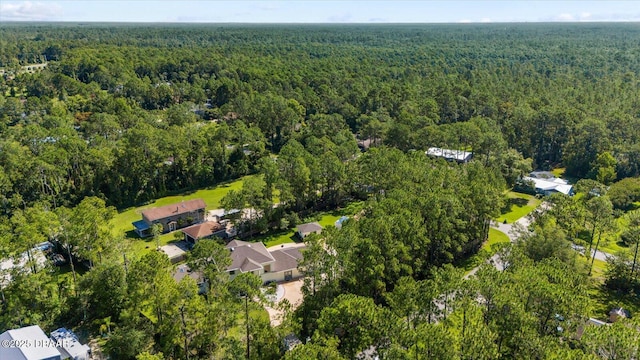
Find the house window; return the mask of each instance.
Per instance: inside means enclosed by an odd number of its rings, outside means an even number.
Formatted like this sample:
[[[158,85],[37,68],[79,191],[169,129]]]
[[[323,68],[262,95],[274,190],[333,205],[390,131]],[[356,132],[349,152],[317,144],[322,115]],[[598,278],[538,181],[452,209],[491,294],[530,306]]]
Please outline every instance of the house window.
[[[230,270],[229,275],[235,275],[235,271],[231,271]]]

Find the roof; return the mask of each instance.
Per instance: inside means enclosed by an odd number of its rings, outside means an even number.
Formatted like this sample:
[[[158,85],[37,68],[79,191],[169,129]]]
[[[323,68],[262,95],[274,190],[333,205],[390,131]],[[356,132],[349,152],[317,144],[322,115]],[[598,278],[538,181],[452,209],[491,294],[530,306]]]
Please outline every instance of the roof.
[[[151,208],[143,211],[142,212],[143,217],[150,221],[154,221],[172,216],[178,215],[195,211],[201,209],[205,209],[206,205],[202,199],[194,199],[192,200],[184,201],[182,202],[155,208]]]
[[[271,267],[271,272],[276,272],[292,270],[298,268],[298,262],[304,257],[299,250],[301,248],[285,248],[271,251],[271,256],[275,259],[275,263]]]
[[[135,228],[139,231],[144,231],[148,229],[149,229],[149,225],[143,220],[139,220],[132,223]]]
[[[59,328],[51,333],[51,338],[59,344],[62,344],[60,353],[64,354],[65,352],[70,357],[74,359],[85,359],[87,356],[90,349],[88,345],[84,345],[80,343],[76,335],[71,331],[64,328]]]
[[[200,272],[196,271],[191,271],[191,270],[186,264],[182,264],[178,266],[177,266],[176,270],[173,274],[173,277],[176,282],[179,282],[184,278],[188,276],[195,280],[197,284],[202,282],[202,275]]]
[[[430,156],[439,157],[444,158],[449,160],[464,161],[468,160],[474,153],[461,150],[453,150],[434,147],[430,147],[425,153]]]
[[[315,232],[321,232],[323,228],[318,222],[311,222],[313,223],[309,223],[298,225],[297,228],[298,232],[302,234],[309,234]]]
[[[558,178],[549,178],[545,179],[533,177],[523,177],[523,180],[528,181],[532,181],[536,190],[545,191],[554,191],[569,195],[572,190],[572,185],[569,185],[566,180]]]
[[[235,270],[241,270],[242,272],[258,270],[265,264],[271,263],[276,261],[266,248],[262,242],[251,243],[238,240],[231,240],[225,247],[231,251],[230,255],[233,263],[226,269],[230,271]]]
[[[38,325],[30,326],[6,331],[0,335],[0,359],[25,360],[60,359],[62,355],[54,345]],[[34,346],[10,347],[6,347],[4,340],[20,340]]]
[[[27,266],[28,261],[28,252],[26,251],[19,255],[19,257],[4,259],[0,259],[0,287],[4,287],[10,283],[12,278],[9,270],[16,269],[26,272],[31,272],[31,267]],[[47,264],[47,259],[41,248],[43,244],[40,244],[32,249],[31,255],[39,268],[43,268]]]
[[[199,239],[208,237],[221,230],[224,230],[224,227],[218,222],[210,221],[190,226],[186,228],[182,229],[182,232],[186,234],[192,238],[197,240]]]
[[[627,318],[630,318],[631,316],[630,312],[628,310],[621,308],[613,308],[609,313],[609,315],[616,315]]]

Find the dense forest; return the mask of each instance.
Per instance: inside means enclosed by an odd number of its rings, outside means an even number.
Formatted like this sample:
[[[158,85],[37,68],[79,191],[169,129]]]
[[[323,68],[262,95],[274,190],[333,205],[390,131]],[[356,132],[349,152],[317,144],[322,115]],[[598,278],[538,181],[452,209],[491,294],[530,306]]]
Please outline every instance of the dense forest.
[[[597,305],[591,297],[593,262],[577,261],[571,242],[597,249],[603,236],[619,237],[629,252],[610,259],[603,290],[626,294],[640,291],[637,265],[640,219],[640,36],[639,24],[347,25],[179,25],[3,23],[0,32],[0,258],[17,257],[45,239],[56,243],[71,259],[70,276],[59,276],[59,271],[12,272],[12,282],[1,288],[0,331],[29,324],[74,326],[101,340],[103,351],[115,359],[245,358],[245,344],[251,342],[250,359],[352,359],[367,353],[387,359],[637,359],[640,340],[636,319],[600,328],[583,328]],[[200,296],[195,281],[174,282],[170,261],[157,251],[138,257],[128,253],[124,235],[111,231],[109,222],[117,211],[165,196],[222,184],[246,176],[241,191],[230,191],[222,202],[225,208],[253,208],[259,214],[245,226],[258,235],[294,226],[303,219],[362,200],[362,211],[339,231],[332,228],[308,239],[302,266],[305,277],[303,304],[295,310],[286,308],[283,324],[274,328],[263,317],[242,314],[261,310],[260,280],[252,276],[226,277],[219,267],[227,262],[226,249],[215,241],[198,243],[186,260],[192,269],[203,271],[210,284],[207,296]],[[479,251],[505,202],[504,193],[529,171],[559,169],[576,184],[577,196],[550,196],[546,212],[535,213],[531,229],[520,229],[517,241],[498,249],[502,272],[487,263],[466,281],[460,264]],[[466,165],[426,157],[425,149],[432,147],[474,151],[474,159]],[[281,340],[291,332],[306,340],[292,351],[284,353]],[[47,65],[32,72],[33,64]]]

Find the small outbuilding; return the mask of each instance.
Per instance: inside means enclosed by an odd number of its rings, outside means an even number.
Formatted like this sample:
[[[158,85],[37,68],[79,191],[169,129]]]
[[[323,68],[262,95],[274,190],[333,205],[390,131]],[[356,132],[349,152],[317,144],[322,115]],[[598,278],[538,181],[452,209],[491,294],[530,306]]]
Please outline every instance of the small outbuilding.
[[[621,308],[613,308],[609,313],[609,320],[610,324],[615,322],[621,318],[630,318],[631,316],[630,312],[628,310]]]
[[[334,224],[337,229],[341,229],[344,222],[348,220],[350,218],[347,216],[342,216]]]
[[[313,223],[309,223],[298,225],[296,234],[300,239],[304,239],[308,235],[313,233],[320,234],[323,228],[318,222],[311,222]]]
[[[0,334],[0,359],[23,360],[62,360],[63,358],[60,351],[55,347],[56,343],[48,338],[42,329],[38,325],[34,325],[16,329],[8,330]]]
[[[51,333],[51,339],[58,345],[58,349],[62,355],[62,359],[85,360],[90,360],[90,347],[85,344],[81,344],[77,336],[71,331],[65,328],[59,328]]]

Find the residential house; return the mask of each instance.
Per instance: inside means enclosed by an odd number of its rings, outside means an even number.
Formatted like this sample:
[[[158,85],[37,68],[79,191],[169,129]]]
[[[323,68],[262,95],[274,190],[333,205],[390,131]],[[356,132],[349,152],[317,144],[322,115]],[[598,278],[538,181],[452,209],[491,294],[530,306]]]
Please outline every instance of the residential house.
[[[60,360],[64,359],[61,353],[56,347],[56,343],[48,338],[39,326],[35,325],[18,329],[8,330],[0,334],[0,359],[15,360]]]
[[[323,228],[318,222],[311,222],[313,223],[309,223],[298,225],[296,234],[300,239],[304,239],[307,236],[312,233],[320,234]]]
[[[219,222],[215,221],[207,221],[202,223],[190,226],[182,229],[185,237],[185,241],[191,246],[195,245],[199,240],[204,239],[210,238],[214,237],[227,238],[228,236],[227,230],[225,226]]]
[[[207,284],[202,273],[198,271],[192,271],[186,264],[178,265],[174,273],[173,272],[173,277],[176,282],[180,282],[183,278],[190,277],[195,281],[199,288],[199,293],[202,294],[206,293],[207,289]]]
[[[562,193],[570,196],[574,195],[573,186],[563,179],[555,177],[552,173],[544,172],[532,172],[530,175],[522,178],[523,182],[531,183],[535,192],[541,195],[547,196],[553,193]]]
[[[17,269],[23,272],[31,272],[34,265],[38,270],[46,267],[47,259],[44,253],[49,251],[54,246],[48,242],[44,242],[31,249],[31,258],[34,262],[29,265],[29,255],[26,251],[13,258],[0,259],[0,288],[7,286],[11,281],[11,271]]]
[[[84,344],[81,344],[77,336],[71,331],[64,328],[59,328],[51,333],[51,339],[55,342],[58,347],[58,349],[62,356],[62,359],[83,360],[89,360],[91,351],[88,345]]]
[[[431,157],[438,158],[442,158],[449,161],[455,161],[459,163],[467,163],[473,158],[473,153],[471,152],[460,150],[453,150],[434,147],[430,147],[425,153]]]
[[[206,205],[202,199],[194,199],[178,203],[160,207],[147,209],[142,212],[142,219],[133,223],[136,233],[141,237],[152,236],[151,229],[154,224],[161,224],[163,228],[163,233],[172,231],[194,224],[204,221]]]
[[[269,251],[261,242],[251,243],[238,240],[232,240],[226,246],[230,251],[232,263],[226,270],[232,278],[241,273],[251,272],[261,277],[263,282],[278,281],[288,281],[300,277],[301,274],[298,268],[298,262],[303,258],[300,250],[304,246],[281,248]]]

